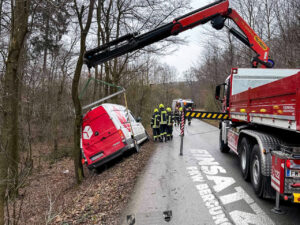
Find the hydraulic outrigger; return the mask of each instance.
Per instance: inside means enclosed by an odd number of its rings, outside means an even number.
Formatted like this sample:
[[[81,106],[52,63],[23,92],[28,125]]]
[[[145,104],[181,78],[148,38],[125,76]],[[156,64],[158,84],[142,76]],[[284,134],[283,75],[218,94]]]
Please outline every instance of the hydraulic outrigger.
[[[274,62],[269,59],[269,48],[234,9],[229,8],[229,0],[220,0],[191,12],[175,19],[171,22],[146,33],[142,34],[134,33],[128,34],[91,50],[87,51],[84,56],[84,63],[90,68],[106,62],[112,59],[142,48],[164,39],[200,25],[211,21],[212,26],[217,30],[221,30],[225,25],[226,19],[230,19],[238,26],[242,33],[234,28],[229,28],[229,31],[244,44],[249,47],[257,54],[252,61],[252,67],[257,67],[260,63],[262,68],[271,68],[274,66]]]

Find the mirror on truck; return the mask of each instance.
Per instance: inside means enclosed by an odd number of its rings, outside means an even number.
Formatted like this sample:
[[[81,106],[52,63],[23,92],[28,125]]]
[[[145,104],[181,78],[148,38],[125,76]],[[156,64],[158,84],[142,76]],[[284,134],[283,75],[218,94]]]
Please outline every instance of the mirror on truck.
[[[217,86],[216,85],[215,94],[215,99],[222,102],[223,101],[224,93],[224,89],[226,84],[224,83],[222,84],[221,84]]]
[[[141,122],[142,121],[141,117],[137,117],[136,122]]]

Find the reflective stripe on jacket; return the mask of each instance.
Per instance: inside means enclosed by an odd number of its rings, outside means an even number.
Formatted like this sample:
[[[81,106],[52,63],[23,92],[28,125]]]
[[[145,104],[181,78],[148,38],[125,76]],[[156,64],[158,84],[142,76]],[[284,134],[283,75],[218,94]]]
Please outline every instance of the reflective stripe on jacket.
[[[160,114],[157,112],[153,114],[151,121],[151,127],[154,128],[159,128],[160,126]]]
[[[167,115],[168,119],[167,125],[170,126],[172,126],[174,122],[174,118],[172,113],[170,111]]]
[[[167,124],[167,111],[163,108],[161,108],[160,113],[160,124],[165,125]]]

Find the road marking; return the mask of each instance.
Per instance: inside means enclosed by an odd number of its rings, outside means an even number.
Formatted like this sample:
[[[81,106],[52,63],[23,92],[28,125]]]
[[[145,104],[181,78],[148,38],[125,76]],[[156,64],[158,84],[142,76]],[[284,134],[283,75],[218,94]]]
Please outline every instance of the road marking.
[[[202,183],[196,185],[196,189],[197,189],[207,209],[208,209],[211,216],[215,224],[220,225],[233,225],[227,217],[222,207],[220,207],[220,202],[216,198],[212,191],[206,182],[203,178],[202,174],[198,169],[197,167],[187,167],[188,172],[192,178],[194,183]],[[193,177],[195,178],[196,177],[200,178],[201,177],[203,179],[193,179]]]
[[[193,158],[197,160],[198,166],[186,167],[187,171],[195,185],[196,189],[197,189],[215,224],[220,225],[231,225],[229,224],[244,225],[260,224],[269,225],[274,225],[274,223],[248,194],[242,187],[236,186],[236,182],[234,178],[226,176],[227,172],[212,156],[207,150],[193,149],[191,151]],[[226,211],[225,206],[237,202],[241,203],[241,201],[248,205],[252,212],[247,212],[240,210],[236,210],[230,207],[230,210]],[[218,194],[225,189],[233,191],[229,194],[221,195]],[[209,186],[212,182],[213,186]]]
[[[214,181],[215,185],[214,184],[213,189],[217,192],[219,192],[227,188],[235,183],[235,181],[232,177],[216,176],[212,176],[208,175],[206,176],[208,180],[210,180]]]

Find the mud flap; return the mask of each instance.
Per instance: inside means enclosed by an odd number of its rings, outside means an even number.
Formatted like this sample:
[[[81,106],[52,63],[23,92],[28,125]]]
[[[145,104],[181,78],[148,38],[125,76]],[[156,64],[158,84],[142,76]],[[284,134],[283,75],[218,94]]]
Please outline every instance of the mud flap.
[[[269,176],[264,176],[263,174],[263,198],[271,199],[275,199],[276,197],[276,193],[275,189],[272,188],[271,183],[271,177]]]

